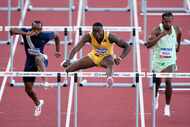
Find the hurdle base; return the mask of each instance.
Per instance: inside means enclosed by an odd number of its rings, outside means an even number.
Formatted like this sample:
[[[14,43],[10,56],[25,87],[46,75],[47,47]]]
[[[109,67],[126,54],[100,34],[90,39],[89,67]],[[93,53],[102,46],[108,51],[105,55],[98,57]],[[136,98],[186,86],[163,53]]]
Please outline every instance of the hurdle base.
[[[10,82],[10,86],[13,87],[15,84],[15,80],[13,78]]]

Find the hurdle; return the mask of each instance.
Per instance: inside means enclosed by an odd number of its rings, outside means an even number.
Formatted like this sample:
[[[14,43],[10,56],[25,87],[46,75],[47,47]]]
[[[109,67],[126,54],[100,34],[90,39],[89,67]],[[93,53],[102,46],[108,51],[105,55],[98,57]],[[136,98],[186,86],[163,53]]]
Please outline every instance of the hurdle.
[[[75,113],[74,117],[75,115],[74,120],[74,127],[77,127],[78,125],[78,86],[77,88],[78,84],[78,75],[79,74],[75,73],[74,78],[74,115]],[[134,77],[135,77],[136,81],[134,82],[136,82],[136,86],[139,86],[139,80],[140,82],[139,78],[142,77],[146,76],[145,75],[145,73],[141,72],[143,73],[133,72],[115,72],[114,74],[113,72],[113,77],[125,78]],[[136,88],[136,127],[138,127],[138,123],[139,107],[139,102],[138,104],[139,98],[138,100],[139,94],[139,90],[140,89]],[[102,77],[106,77],[106,73],[105,72],[103,73],[96,73],[95,71],[94,75],[91,76],[94,77],[98,77],[98,78]],[[83,73],[88,73],[86,72],[80,72]],[[79,76],[80,78],[80,75]]]
[[[134,19],[133,19],[132,14],[136,14],[135,13],[137,14],[137,10],[135,10],[136,8],[135,9],[136,6],[135,5],[137,4],[136,1],[133,3],[130,1],[129,0],[129,5],[130,5],[132,9],[132,11],[130,11],[131,15],[131,26],[132,26],[135,28],[130,27],[133,29],[130,30],[131,34],[131,36],[133,36],[134,41],[136,41],[137,45],[139,44],[139,40],[135,37],[134,36],[138,35],[138,32],[140,32],[136,29],[134,29],[138,27],[137,19],[138,20],[137,18]],[[143,97],[142,85],[140,85],[140,91],[139,89],[140,95],[139,94],[140,98],[140,102],[141,108],[140,108],[142,113],[141,114],[141,124],[143,127],[145,126],[144,117],[144,106],[143,108],[144,102],[142,97]],[[136,58],[137,57],[135,48],[137,48],[137,51],[139,54],[141,52],[138,52],[139,50],[139,48],[136,44],[132,46],[134,47],[133,50],[134,48],[133,53],[133,70],[136,70]],[[85,5],[85,3],[82,5],[80,6],[82,6],[83,24],[84,26],[85,20],[84,21],[85,16],[85,7],[83,5]],[[95,86],[95,85],[90,83],[86,83],[84,84],[80,84],[83,86],[88,86],[87,84],[92,84],[90,85],[89,86]],[[138,64],[138,71],[141,71],[141,65],[139,66]],[[134,24],[136,25],[134,26],[133,25],[133,20],[135,20],[136,20]],[[139,60],[140,57],[137,58],[138,59],[137,61],[140,62],[140,58]],[[103,84],[104,83],[98,83],[100,84],[99,86]],[[138,120],[136,121],[137,123],[137,127],[138,125]],[[141,83],[139,84],[142,84],[142,81],[140,80]],[[134,81],[136,79],[133,79],[133,83]],[[130,86],[134,86],[133,84]],[[134,6],[135,6],[134,8],[132,8]],[[120,82],[119,86],[121,84]],[[82,1],[84,2],[86,1]],[[93,11],[95,11],[94,9]],[[103,11],[102,9],[101,11]],[[106,9],[105,11],[107,11]],[[135,16],[137,17],[137,15]],[[82,80],[81,82],[83,82]],[[98,84],[97,82],[96,84]],[[137,87],[139,87],[138,85]],[[126,86],[126,83],[125,84]]]
[[[156,127],[156,110],[155,106],[156,102],[155,98],[156,92],[156,78],[190,78],[190,73],[152,73],[148,72],[147,74],[146,72],[146,77],[154,79],[152,81],[153,85],[152,100],[152,127]]]
[[[90,31],[92,30],[92,26],[72,26],[74,27],[70,26],[43,26],[43,31],[49,31],[64,32],[64,51],[65,51],[64,55],[64,59],[67,59],[68,55],[67,52],[68,54],[68,42],[69,44],[68,37],[68,31],[71,32],[79,31],[78,32],[79,36],[81,36],[81,32],[84,31]],[[112,26],[106,26],[103,28],[107,31],[124,32],[130,32],[134,29],[137,29],[138,31],[142,31],[141,28],[142,27],[130,27],[122,26],[118,27]],[[6,26],[4,27],[5,31],[9,31],[12,28],[31,28],[31,26]],[[13,81],[11,82],[11,86],[19,87],[24,86],[24,83],[19,83],[21,82],[15,83],[17,82]],[[39,83],[35,83],[34,86],[42,86],[41,84],[43,83],[37,82]],[[56,84],[54,84],[50,83],[50,87],[56,87]],[[121,87],[125,86],[125,84],[121,84]],[[116,84],[116,88],[118,85],[118,88],[120,84]],[[134,85],[132,84],[129,86],[134,87]],[[64,84],[67,84],[67,82],[66,80]]]
[[[83,22],[82,22],[84,26],[85,24],[86,11],[87,12],[95,12],[93,11],[102,12],[130,12],[130,27],[122,26],[117,26],[114,28],[113,26],[108,29],[107,29],[105,25],[104,28],[105,31],[114,32],[129,32],[131,33],[131,37],[132,39],[132,34],[135,28],[136,29],[138,27],[137,31],[141,31],[141,27],[140,30],[138,26],[136,27],[133,26],[133,17],[132,17],[134,13],[133,14],[133,9],[132,2],[129,0],[128,0],[128,4],[130,4],[126,7],[122,8],[117,8],[111,7],[113,8],[94,7],[90,7],[88,4],[88,0],[83,0],[82,10],[83,20],[82,18]],[[101,83],[97,82],[89,82],[87,80],[83,81],[82,77],[81,79],[80,77],[81,85],[82,86],[94,86],[92,87],[97,86],[95,85],[102,87],[100,86],[105,86],[105,83],[99,82]],[[115,85],[113,86],[119,86],[117,87],[121,86],[122,87],[126,85],[126,87],[134,87],[134,83],[118,83]],[[135,59],[136,55],[135,55],[136,53],[133,49],[133,71],[136,71],[135,67],[136,63]],[[82,57],[83,56],[82,49],[80,52],[80,57]],[[82,29],[82,33],[84,30],[85,29]],[[135,81],[135,79],[132,80]],[[126,29],[129,28],[128,30]],[[112,29],[113,27],[113,31]],[[131,42],[130,44],[132,44]],[[85,81],[86,81],[87,81],[86,83]],[[129,11],[130,10],[132,11]],[[133,46],[134,48],[134,45]]]
[[[14,46],[13,44],[13,40],[12,36],[10,39],[11,41],[10,45],[11,43],[10,49],[11,47],[10,51],[11,51],[8,63],[6,68],[6,72],[10,71],[8,70],[13,71],[13,57],[15,53],[16,47],[19,39],[19,35],[17,35],[14,40]],[[19,26],[22,26],[23,25],[27,10],[28,4],[29,6],[29,1],[27,0],[25,3],[24,8],[22,12],[21,18],[19,22]],[[5,85],[8,77],[6,76],[4,76],[1,87],[1,91],[0,92],[4,91]],[[14,80],[11,78],[12,79],[10,83],[10,84],[14,83]]]
[[[40,11],[44,11],[47,12],[45,11],[58,12],[67,12],[68,10],[69,14],[68,19],[69,24],[67,25],[72,26],[73,24],[73,13],[75,9],[74,0],[69,0],[69,5],[68,7],[64,6],[66,7],[37,7],[33,6],[31,2],[30,3],[29,7],[28,8],[29,11],[38,11],[36,12]],[[69,32],[69,37],[68,35],[69,43],[73,42],[72,41],[72,34],[73,33]]]
[[[73,99],[73,92],[75,84],[74,83],[74,76],[71,77],[69,92],[68,101],[67,109],[66,118],[65,127],[70,127],[70,121],[71,111]],[[83,0],[81,0],[79,1],[78,12],[76,26],[76,27],[80,27],[82,22],[82,10]],[[74,44],[76,46],[80,38],[80,34],[79,30],[77,30],[75,35],[75,39]],[[73,59],[73,60],[77,60],[77,55],[76,53]],[[75,121],[74,126],[76,127],[77,123],[77,119],[75,119],[74,123]],[[77,114],[77,109],[74,109],[75,113],[76,112],[75,114]],[[66,79],[67,81],[67,76]]]
[[[69,13],[69,19],[68,17],[69,26],[72,26],[73,24],[73,13],[75,9],[74,2],[73,0],[69,0],[69,7],[35,7],[33,6],[31,1],[29,0],[29,2],[28,0],[29,4],[27,8],[28,11],[44,11],[59,12],[64,12],[68,11]],[[8,8],[2,8],[0,6],[0,10],[1,12],[1,8],[3,10],[8,10],[9,13],[12,10],[19,10],[23,11],[24,7],[23,8],[24,0],[19,0],[18,3],[18,7],[14,8],[10,7],[10,9],[9,9],[9,5],[11,5],[11,2],[9,2],[11,0],[8,0],[9,3],[8,6]],[[69,33],[69,39],[68,37],[69,42],[72,42],[72,35],[73,34]],[[3,44],[7,42],[5,41],[0,41],[0,43],[4,43]],[[8,25],[9,26],[10,26],[9,22]],[[10,17],[9,15],[8,17]],[[10,21],[9,19],[8,21]]]
[[[68,9],[64,8],[60,9],[59,7],[57,10],[58,11],[69,11],[69,27],[70,25],[72,30],[72,16],[74,9],[73,0],[70,0],[69,3],[69,7]],[[11,19],[11,0],[8,0],[8,26],[9,26],[8,30],[5,26],[5,31],[9,31],[10,28],[12,28],[10,23]],[[23,4],[23,0],[19,1],[21,2],[20,5],[22,8],[21,9],[21,15],[22,13],[21,17],[21,19],[23,14],[24,14],[23,12],[28,10],[30,6],[30,10],[32,6],[30,0],[26,0],[26,1],[28,4],[27,3],[27,8],[24,7],[26,6],[22,7],[22,6]],[[69,44],[70,41],[71,43],[72,37],[71,33],[69,33],[69,37],[67,36],[66,35],[63,42],[65,46]],[[12,64],[10,65],[11,67],[10,66],[11,70],[13,68],[12,65],[13,67],[13,62],[14,53],[12,53],[12,45],[10,47],[11,49],[10,50],[12,55],[11,56],[11,62]],[[11,85],[13,86],[15,84],[15,80],[11,79],[10,84]],[[9,32],[8,33],[8,43],[10,43],[11,39]],[[48,11],[48,9],[42,9],[42,11]],[[17,26],[14,28],[21,28],[21,26]],[[0,43],[6,43],[6,41],[1,41]],[[54,8],[52,9],[56,11],[56,9]],[[28,26],[28,27],[25,28],[32,28]],[[41,11],[37,9],[36,11]],[[52,11],[50,8],[49,11]],[[63,29],[62,31],[64,31]],[[35,11],[35,8],[34,9]]]
[[[30,76],[39,77],[57,77],[57,127],[61,127],[61,77],[66,77],[67,75],[67,73],[65,72],[11,72],[5,71],[7,72],[0,72],[0,77],[5,77],[3,76],[10,77],[32,77]],[[4,92],[4,88],[2,87],[1,86],[0,93],[0,101],[1,103],[3,92]],[[72,76],[73,74],[69,74],[70,77],[70,75]]]
[[[23,5],[23,0],[18,0],[18,2],[17,6],[11,8],[10,10],[13,11],[20,11]],[[7,7],[0,7],[0,11],[8,11],[10,9]]]
[[[87,11],[93,11],[108,12],[125,12],[130,11],[130,9],[126,4],[126,7],[117,8],[115,7],[101,7],[103,8],[93,7],[88,5],[88,0],[84,0],[83,6],[86,12]]]
[[[161,7],[148,7],[147,5],[147,1],[149,0],[141,0],[142,5],[141,8],[141,13],[142,11],[141,15],[144,15],[144,41],[148,40],[147,39],[147,15],[160,15],[163,13],[161,12],[168,11],[168,10],[174,12],[174,15],[185,15],[183,16],[187,15],[186,16],[190,15],[190,7],[189,9],[190,5],[190,1],[188,0],[183,0],[183,7],[163,7],[165,8]]]

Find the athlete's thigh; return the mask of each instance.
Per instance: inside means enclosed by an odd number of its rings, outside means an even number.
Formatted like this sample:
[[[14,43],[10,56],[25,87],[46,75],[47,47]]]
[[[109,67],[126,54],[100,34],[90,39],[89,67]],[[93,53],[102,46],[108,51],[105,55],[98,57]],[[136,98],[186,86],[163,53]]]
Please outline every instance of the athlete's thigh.
[[[94,63],[90,58],[89,56],[86,56],[77,61],[71,64],[67,69],[69,72],[76,71],[80,69],[84,69],[96,66],[96,64],[94,64]]]
[[[169,66],[163,70],[162,71],[162,72],[166,72],[167,74],[167,72],[170,73],[171,71],[171,73],[175,71],[175,64],[173,64]],[[171,78],[165,78],[165,81],[167,81],[171,82]]]
[[[169,66],[162,70],[162,72],[174,72],[175,70],[175,64],[173,64]]]
[[[102,60],[100,64],[102,67],[106,67],[111,66],[115,63],[114,62],[113,56],[109,55],[110,56],[107,56]]]

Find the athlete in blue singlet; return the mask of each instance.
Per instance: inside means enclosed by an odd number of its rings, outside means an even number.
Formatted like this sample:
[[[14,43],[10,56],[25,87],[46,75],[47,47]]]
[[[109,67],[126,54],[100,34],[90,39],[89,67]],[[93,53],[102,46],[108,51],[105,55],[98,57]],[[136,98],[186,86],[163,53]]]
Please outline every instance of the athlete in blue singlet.
[[[16,28],[10,29],[10,33],[11,35],[15,35],[17,34],[22,35],[22,36],[24,40],[24,44],[26,56],[26,59],[24,71],[28,72],[45,71],[48,61],[47,62],[47,57],[44,53],[44,48],[48,41],[52,40],[53,39],[55,40],[56,48],[55,56],[58,57],[60,57],[60,42],[59,38],[57,34],[53,32],[43,32],[42,29],[42,25],[41,21],[33,21],[32,24],[32,28],[30,29],[22,28],[20,29]],[[44,102],[43,100],[39,100],[36,95],[32,89],[35,79],[35,77],[23,77],[23,79],[25,86],[25,90],[28,95],[34,102],[36,106],[35,109],[34,116],[39,116],[41,112],[41,108]]]

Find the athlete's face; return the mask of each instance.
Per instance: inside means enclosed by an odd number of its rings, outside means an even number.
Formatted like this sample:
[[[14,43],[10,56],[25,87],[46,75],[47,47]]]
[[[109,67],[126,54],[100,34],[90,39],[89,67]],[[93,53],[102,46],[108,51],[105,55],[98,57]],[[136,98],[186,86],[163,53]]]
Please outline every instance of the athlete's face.
[[[162,23],[165,30],[170,30],[173,22],[173,16],[166,17],[166,16],[162,18]]]
[[[104,35],[104,31],[102,27],[98,26],[96,27],[94,27],[93,30],[93,36],[98,40],[102,39]]]
[[[42,24],[40,23],[33,23],[32,26],[32,31],[37,33],[38,35],[42,30]]]

